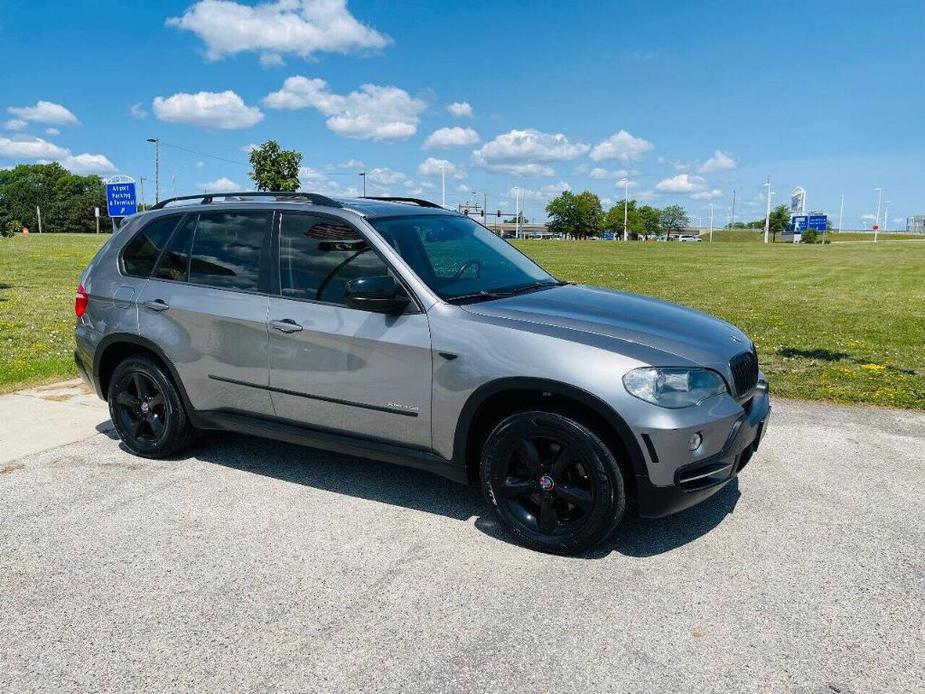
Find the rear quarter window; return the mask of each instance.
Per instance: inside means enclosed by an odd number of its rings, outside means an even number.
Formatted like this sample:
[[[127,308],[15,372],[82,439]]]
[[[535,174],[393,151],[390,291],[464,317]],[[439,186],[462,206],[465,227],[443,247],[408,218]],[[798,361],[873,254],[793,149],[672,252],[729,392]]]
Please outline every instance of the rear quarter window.
[[[175,215],[156,219],[145,226],[126,246],[122,254],[122,269],[124,274],[131,276],[146,278],[150,276],[180,217]]]

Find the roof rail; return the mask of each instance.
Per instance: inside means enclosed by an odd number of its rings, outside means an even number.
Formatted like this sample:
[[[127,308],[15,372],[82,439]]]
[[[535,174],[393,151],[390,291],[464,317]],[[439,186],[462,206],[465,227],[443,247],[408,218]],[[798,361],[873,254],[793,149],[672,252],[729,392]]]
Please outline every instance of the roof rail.
[[[442,206],[433,202],[424,199],[409,197],[381,196],[363,196],[363,199],[414,204],[422,207],[435,208],[442,208]]]
[[[245,191],[243,192],[217,193],[209,193],[174,197],[160,201],[149,209],[155,210],[164,208],[175,202],[191,200],[200,200],[199,204],[212,204],[215,198],[222,198],[226,201],[232,201],[249,198],[271,198],[277,201],[306,201],[316,205],[322,205],[332,207],[342,207],[343,205],[335,200],[326,196],[315,193],[306,192],[258,191]]]

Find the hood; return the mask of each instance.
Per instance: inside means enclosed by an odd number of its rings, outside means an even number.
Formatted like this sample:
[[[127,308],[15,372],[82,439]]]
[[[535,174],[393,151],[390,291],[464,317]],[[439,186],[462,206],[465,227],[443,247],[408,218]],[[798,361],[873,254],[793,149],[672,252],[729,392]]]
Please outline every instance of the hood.
[[[750,339],[735,326],[700,311],[640,295],[580,285],[566,285],[502,299],[467,305],[462,307],[475,314],[542,324],[606,336],[646,346],[675,355],[685,360],[704,366],[728,362],[731,357],[753,348]]]

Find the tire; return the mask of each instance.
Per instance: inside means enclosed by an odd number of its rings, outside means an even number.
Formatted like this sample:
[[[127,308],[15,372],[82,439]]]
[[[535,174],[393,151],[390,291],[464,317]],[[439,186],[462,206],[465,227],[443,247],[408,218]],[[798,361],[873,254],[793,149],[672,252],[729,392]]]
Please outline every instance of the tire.
[[[111,376],[107,396],[111,419],[125,446],[135,454],[143,457],[157,459],[173,456],[181,451],[191,443],[194,431],[175,385],[163,366],[152,359],[142,356],[131,356],[119,363]]]
[[[626,505],[626,488],[620,467],[611,450],[595,433],[578,421],[557,413],[542,411],[528,411],[511,415],[498,424],[489,436],[482,451],[480,478],[483,492],[500,524],[521,544],[539,551],[565,555],[581,553],[592,548],[610,535],[623,517]]]

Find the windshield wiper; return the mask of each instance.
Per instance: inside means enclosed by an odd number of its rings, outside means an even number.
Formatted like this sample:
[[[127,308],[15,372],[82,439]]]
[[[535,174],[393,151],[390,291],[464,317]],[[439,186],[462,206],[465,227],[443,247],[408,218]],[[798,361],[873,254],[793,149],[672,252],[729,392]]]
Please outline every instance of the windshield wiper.
[[[490,300],[509,297],[529,291],[544,289],[559,286],[563,286],[570,283],[557,281],[555,282],[536,282],[508,289],[496,290],[486,290],[458,295],[445,299],[451,303],[461,303],[472,301]]]
[[[545,289],[553,287],[568,285],[570,283],[562,281],[546,282],[542,282],[538,281],[509,290],[510,294],[514,295],[536,290]]]

